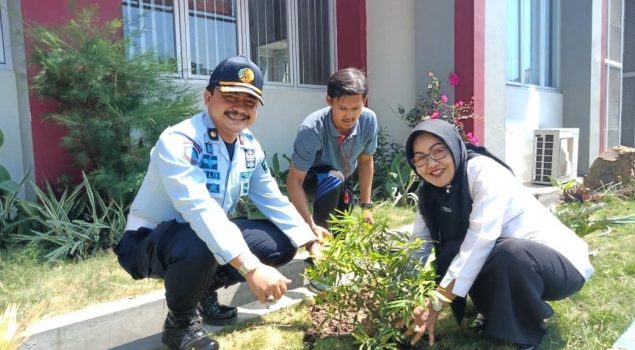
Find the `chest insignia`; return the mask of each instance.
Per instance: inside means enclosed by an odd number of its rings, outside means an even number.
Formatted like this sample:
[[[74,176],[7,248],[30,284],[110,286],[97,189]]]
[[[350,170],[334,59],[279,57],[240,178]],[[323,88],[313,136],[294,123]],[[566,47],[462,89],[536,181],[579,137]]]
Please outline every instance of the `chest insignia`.
[[[253,149],[245,149],[245,160],[246,168],[249,169],[254,169],[256,164],[256,157],[255,150]]]
[[[210,170],[218,170],[218,160],[217,156],[207,154],[203,155],[203,156],[199,166],[200,166],[201,169]]]

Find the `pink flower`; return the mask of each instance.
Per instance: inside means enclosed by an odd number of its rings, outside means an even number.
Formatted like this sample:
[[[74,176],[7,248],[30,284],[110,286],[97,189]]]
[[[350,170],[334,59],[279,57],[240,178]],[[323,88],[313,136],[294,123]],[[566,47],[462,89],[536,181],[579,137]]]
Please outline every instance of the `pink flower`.
[[[469,132],[466,135],[466,139],[467,137],[468,141],[476,145],[480,144],[479,143],[479,138],[471,132]]]
[[[445,95],[441,95],[440,98],[441,102],[446,103],[448,102],[448,97]]]
[[[450,85],[454,87],[458,85],[460,81],[459,76],[455,73],[453,72],[449,74],[448,79]]]
[[[431,115],[431,119],[438,119],[440,116],[440,114],[438,110],[433,110]]]

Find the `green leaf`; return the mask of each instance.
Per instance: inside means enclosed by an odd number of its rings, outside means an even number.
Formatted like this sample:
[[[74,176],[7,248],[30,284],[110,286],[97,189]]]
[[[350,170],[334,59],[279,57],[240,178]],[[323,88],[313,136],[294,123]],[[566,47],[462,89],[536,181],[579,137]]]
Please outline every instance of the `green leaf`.
[[[6,181],[11,179],[10,173],[8,171],[4,166],[0,165],[0,182],[2,181]]]
[[[20,187],[20,186],[17,182],[10,180],[5,180],[1,182],[0,183],[0,189],[4,190],[11,193],[15,193],[19,191]]]

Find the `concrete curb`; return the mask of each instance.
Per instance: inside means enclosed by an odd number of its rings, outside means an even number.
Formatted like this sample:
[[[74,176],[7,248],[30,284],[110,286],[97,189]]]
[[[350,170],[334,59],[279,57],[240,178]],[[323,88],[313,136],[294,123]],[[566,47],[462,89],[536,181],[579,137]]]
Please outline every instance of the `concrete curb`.
[[[130,299],[125,299],[92,306],[82,310],[48,318],[32,325],[29,329],[31,335],[20,349],[78,350],[89,349],[147,349],[157,345],[154,338],[160,334],[167,310],[163,290]],[[255,301],[259,304],[244,282],[219,291],[219,301],[224,304],[233,305],[248,305]],[[282,273],[293,281],[289,288],[288,296],[292,290],[301,287],[305,284],[303,274],[305,266],[303,261],[309,254],[303,253],[297,255],[291,262],[279,269]],[[159,346],[161,339],[157,337]],[[128,344],[134,344],[131,348]],[[281,305],[285,303],[276,303]]]

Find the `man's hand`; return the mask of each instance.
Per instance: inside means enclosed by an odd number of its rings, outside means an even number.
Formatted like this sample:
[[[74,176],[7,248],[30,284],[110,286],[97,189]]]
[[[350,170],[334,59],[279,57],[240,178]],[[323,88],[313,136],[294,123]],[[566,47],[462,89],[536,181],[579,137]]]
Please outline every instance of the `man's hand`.
[[[261,263],[256,269],[246,275],[245,278],[249,287],[253,293],[261,303],[266,303],[272,296],[274,301],[278,301],[287,290],[287,285],[291,283],[292,281],[284,276],[276,269],[270,266]]]
[[[365,223],[366,222],[371,225],[375,224],[374,223],[374,221],[372,211],[371,209],[363,209],[362,212]]]
[[[318,240],[306,245],[308,251],[313,259],[316,260],[320,260],[323,258],[322,247]]]
[[[315,235],[319,242],[324,242],[324,241],[332,236],[330,232],[325,228],[321,226],[314,224],[312,226],[311,224],[311,229]]]

